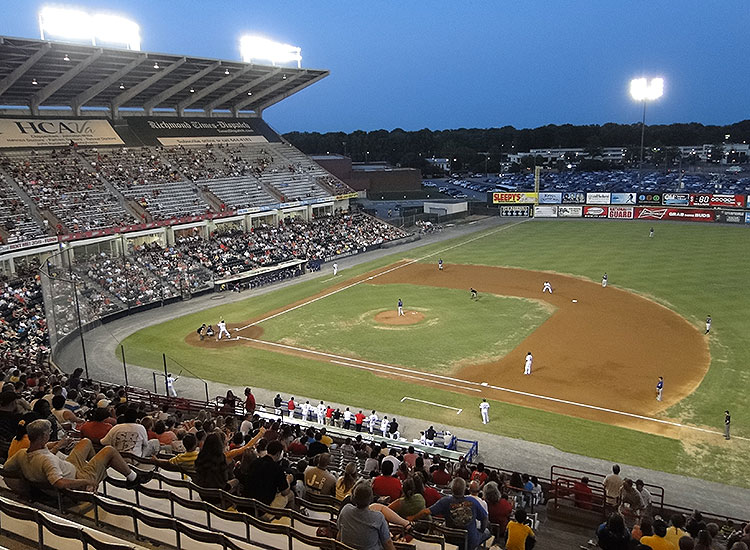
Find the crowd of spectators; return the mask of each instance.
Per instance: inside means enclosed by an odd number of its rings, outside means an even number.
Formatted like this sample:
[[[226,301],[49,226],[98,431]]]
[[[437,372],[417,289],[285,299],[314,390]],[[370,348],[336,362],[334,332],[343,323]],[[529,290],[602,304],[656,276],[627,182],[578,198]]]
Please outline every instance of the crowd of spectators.
[[[0,227],[4,228],[7,233],[7,242],[14,242],[32,239],[42,236],[44,233],[41,227],[34,218],[30,208],[17,194],[12,187],[3,174],[0,174]]]
[[[49,354],[49,337],[45,315],[42,293],[42,288],[39,275],[34,273],[33,265],[20,270],[15,279],[11,280],[0,280],[0,356],[14,361],[33,360],[43,360]]]

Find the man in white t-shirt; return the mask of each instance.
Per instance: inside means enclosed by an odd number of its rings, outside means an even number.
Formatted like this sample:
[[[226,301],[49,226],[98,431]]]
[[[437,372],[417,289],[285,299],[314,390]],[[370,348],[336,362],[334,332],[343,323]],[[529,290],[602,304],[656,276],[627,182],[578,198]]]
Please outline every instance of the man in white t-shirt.
[[[156,455],[160,449],[160,444],[158,439],[149,440],[145,427],[137,423],[137,410],[129,407],[124,414],[124,422],[116,424],[101,440],[102,445],[111,445],[121,453],[131,453],[140,457],[148,457]]]
[[[348,407],[344,411],[343,415],[343,419],[344,423],[343,427],[346,429],[350,429],[351,424],[352,414]]]
[[[245,417],[240,426],[239,430],[243,436],[247,436],[247,435],[253,428],[252,419],[253,415],[250,413],[246,413]]]

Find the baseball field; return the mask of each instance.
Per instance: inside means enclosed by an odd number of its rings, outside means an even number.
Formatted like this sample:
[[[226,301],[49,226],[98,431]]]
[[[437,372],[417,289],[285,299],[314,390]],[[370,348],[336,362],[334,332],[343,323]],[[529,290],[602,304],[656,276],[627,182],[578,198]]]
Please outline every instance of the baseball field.
[[[329,275],[143,329],[125,340],[129,363],[160,369],[163,352],[200,377],[233,385],[263,387],[289,395],[303,395],[459,427],[466,427],[549,444],[565,451],[749,487],[745,473],[750,465],[750,429],[745,419],[750,352],[744,341],[750,331],[744,282],[750,267],[747,227],[661,223],[649,239],[647,225],[635,222],[581,221],[530,221],[505,225],[465,237],[399,253]],[[194,331],[203,322],[215,324],[223,316],[233,334],[233,341],[199,341]],[[483,396],[491,403],[491,423],[483,427],[477,407]],[[733,411],[732,441],[722,438],[724,409]],[[532,376],[523,376],[523,359],[529,350],[534,356]],[[664,376],[664,401],[656,401],[655,385],[659,376]],[[707,314],[714,318],[711,334],[704,335]],[[555,292],[542,294],[543,282],[549,281]],[[396,302],[403,299],[404,316],[396,315]],[[599,282],[606,271],[610,282],[606,289]],[[479,291],[476,300],[469,296],[471,286]],[[434,407],[405,397],[440,404]]]

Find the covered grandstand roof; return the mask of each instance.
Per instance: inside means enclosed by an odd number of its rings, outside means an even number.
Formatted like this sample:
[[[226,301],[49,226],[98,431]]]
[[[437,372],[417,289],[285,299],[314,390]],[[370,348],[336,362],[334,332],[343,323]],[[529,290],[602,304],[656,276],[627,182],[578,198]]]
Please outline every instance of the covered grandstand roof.
[[[223,111],[235,116],[258,115],[266,108],[320,80],[330,73],[325,70],[269,66],[233,61],[138,51],[24,38],[0,37],[0,107],[8,114],[19,114],[19,107],[26,107],[26,113],[36,116],[51,110],[58,115],[62,110],[78,116],[107,114],[115,118],[141,114],[211,116]]]

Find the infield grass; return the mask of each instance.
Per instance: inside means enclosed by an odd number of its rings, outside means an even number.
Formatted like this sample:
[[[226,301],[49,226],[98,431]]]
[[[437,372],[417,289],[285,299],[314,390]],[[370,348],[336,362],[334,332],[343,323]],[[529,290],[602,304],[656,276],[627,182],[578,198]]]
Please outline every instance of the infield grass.
[[[745,252],[750,242],[747,226],[655,223],[655,238],[648,238],[649,224],[637,222],[581,221],[547,221],[526,222],[500,231],[489,229],[481,239],[474,235],[409,251],[413,259],[439,252],[445,263],[499,265],[572,274],[598,281],[606,270],[611,284],[643,294],[675,310],[699,327],[710,312],[714,320],[710,341],[711,368],[696,392],[666,411],[673,419],[721,431],[724,409],[733,410],[733,434],[750,438],[746,396],[750,373],[750,347],[745,343],[750,330],[746,281],[750,268],[750,255]],[[477,415],[436,411],[414,403],[399,403],[404,394],[472,411],[479,405],[474,397],[378,377],[371,373],[245,347],[234,346],[198,353],[183,338],[203,322],[216,322],[219,316],[239,322],[323,291],[331,283],[316,279],[243,301],[220,306],[139,331],[125,340],[129,363],[159,368],[163,351],[204,378],[238,386],[253,385],[289,394],[307,395],[420,418],[435,424],[444,423],[550,444],[564,451],[749,487],[750,445],[736,438],[726,443],[721,437],[681,441],[493,401],[493,423],[483,427]],[[346,278],[395,262],[402,258],[397,249],[393,255],[340,272]],[[267,330],[278,339],[303,325],[285,314]],[[352,288],[336,295],[345,298],[350,295]],[[395,300],[389,291],[386,308]],[[484,327],[477,323],[473,328],[480,332]],[[464,246],[449,247],[472,239]],[[303,315],[307,306],[296,311]]]

